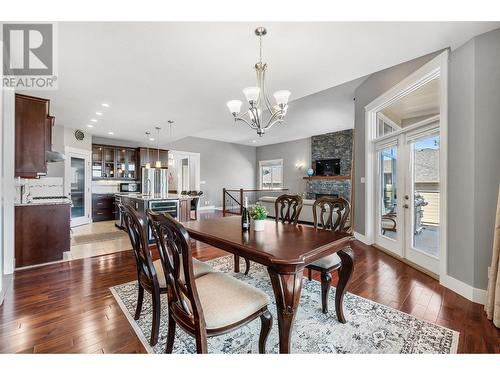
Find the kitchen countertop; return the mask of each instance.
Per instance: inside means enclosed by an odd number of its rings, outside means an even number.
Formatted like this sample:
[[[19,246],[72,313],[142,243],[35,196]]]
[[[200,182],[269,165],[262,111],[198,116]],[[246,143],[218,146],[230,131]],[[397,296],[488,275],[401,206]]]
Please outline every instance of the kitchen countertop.
[[[120,196],[139,200],[145,201],[149,201],[172,200],[184,200],[191,199],[191,197],[186,195],[173,194],[163,195],[145,195],[134,193],[115,193],[116,196]]]
[[[29,206],[50,205],[57,205],[70,204],[72,203],[71,199],[63,199],[59,200],[35,200],[31,202],[27,203],[16,203],[13,205],[17,207],[22,206]]]

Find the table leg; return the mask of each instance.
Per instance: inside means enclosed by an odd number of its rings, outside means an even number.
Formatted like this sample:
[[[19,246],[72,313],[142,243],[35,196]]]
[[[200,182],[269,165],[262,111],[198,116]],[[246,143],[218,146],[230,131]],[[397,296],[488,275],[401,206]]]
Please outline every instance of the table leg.
[[[235,273],[239,273],[240,271],[240,259],[239,255],[236,255],[235,253],[234,258],[234,271]]]
[[[346,248],[337,252],[337,254],[340,258],[342,263],[341,267],[339,270],[339,280],[336,291],[335,298],[335,307],[338,320],[342,323],[346,323],[343,311],[343,299],[351,276],[353,271],[354,259],[353,253],[350,248]]]
[[[279,341],[280,353],[290,353],[291,347],[291,337],[294,319],[296,314],[300,299],[303,275],[303,269],[298,270],[294,273],[288,274],[279,273],[272,268],[268,268],[268,273],[269,273],[276,301],[278,319]]]

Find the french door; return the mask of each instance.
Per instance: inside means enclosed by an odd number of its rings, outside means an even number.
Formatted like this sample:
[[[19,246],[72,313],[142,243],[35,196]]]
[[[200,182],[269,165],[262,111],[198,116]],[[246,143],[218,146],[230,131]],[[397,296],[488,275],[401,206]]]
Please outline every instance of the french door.
[[[385,249],[422,267],[434,273],[439,275],[440,241],[440,213],[439,128],[434,125],[395,136],[376,143],[376,188],[375,243]]]
[[[71,214],[71,219],[70,223],[71,227],[87,224],[91,222],[90,211],[91,213],[91,170],[90,163],[91,155],[89,151],[66,148],[65,175],[65,195],[69,197],[72,201]]]

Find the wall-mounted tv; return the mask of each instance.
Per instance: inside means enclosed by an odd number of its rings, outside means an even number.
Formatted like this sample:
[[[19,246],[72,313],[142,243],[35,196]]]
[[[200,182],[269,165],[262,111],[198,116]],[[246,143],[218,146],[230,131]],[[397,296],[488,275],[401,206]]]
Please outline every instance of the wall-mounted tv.
[[[340,175],[340,159],[325,159],[321,160],[317,160],[316,163],[316,175],[319,176],[331,176]]]

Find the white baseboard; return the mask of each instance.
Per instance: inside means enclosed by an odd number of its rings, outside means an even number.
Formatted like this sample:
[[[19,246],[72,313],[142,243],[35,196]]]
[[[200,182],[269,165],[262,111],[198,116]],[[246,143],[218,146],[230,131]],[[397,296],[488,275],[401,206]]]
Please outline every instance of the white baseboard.
[[[358,240],[367,245],[371,245],[371,242],[370,244],[365,236],[366,235],[361,234],[357,232],[354,232],[354,237]]]
[[[213,210],[217,208],[213,205],[209,206],[202,206],[198,207],[198,211],[202,211]]]
[[[0,274],[0,277],[2,277],[2,288],[0,291],[0,307],[2,304],[5,296],[8,291],[12,286],[13,275],[11,274],[7,275],[3,275],[3,278]]]
[[[485,305],[486,299],[486,290],[478,289],[448,275],[446,275],[440,279],[440,284],[473,302]]]

